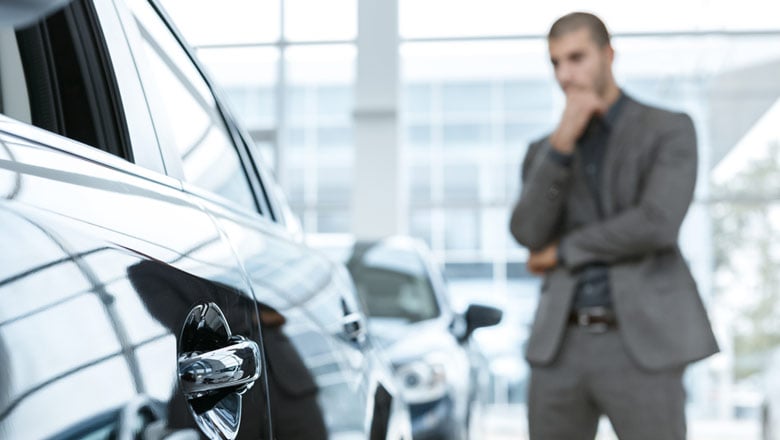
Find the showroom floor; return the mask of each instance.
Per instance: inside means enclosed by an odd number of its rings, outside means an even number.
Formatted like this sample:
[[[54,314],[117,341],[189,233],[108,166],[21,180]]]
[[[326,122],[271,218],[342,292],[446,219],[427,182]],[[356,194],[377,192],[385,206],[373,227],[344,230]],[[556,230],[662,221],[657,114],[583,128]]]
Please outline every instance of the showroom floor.
[[[758,440],[760,436],[759,425],[756,420],[736,420],[730,421],[714,420],[694,420],[689,422],[689,431],[688,440]],[[481,438],[485,440],[523,440],[527,438],[524,416],[525,410],[523,406],[500,405],[488,409],[485,415],[485,424]],[[597,440],[617,440],[608,422],[604,419]],[[520,413],[523,417],[519,418]]]

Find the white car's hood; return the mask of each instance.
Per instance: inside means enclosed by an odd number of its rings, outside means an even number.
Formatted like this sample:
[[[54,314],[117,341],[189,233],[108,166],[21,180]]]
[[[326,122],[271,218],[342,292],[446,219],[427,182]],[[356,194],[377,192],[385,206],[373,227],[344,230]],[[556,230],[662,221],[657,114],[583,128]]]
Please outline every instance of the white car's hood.
[[[404,359],[420,357],[433,350],[450,349],[458,344],[442,319],[436,319],[428,320],[412,323],[402,319],[388,318],[369,318],[369,331],[373,339],[393,362]]]

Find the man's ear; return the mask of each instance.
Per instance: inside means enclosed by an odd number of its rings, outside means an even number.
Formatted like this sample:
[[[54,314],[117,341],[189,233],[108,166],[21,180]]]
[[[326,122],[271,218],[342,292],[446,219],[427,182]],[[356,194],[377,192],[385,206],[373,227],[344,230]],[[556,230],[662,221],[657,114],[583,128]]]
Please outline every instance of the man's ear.
[[[614,54],[615,56],[614,48],[610,45],[612,44],[607,44],[604,48],[605,51],[610,64],[614,61]]]

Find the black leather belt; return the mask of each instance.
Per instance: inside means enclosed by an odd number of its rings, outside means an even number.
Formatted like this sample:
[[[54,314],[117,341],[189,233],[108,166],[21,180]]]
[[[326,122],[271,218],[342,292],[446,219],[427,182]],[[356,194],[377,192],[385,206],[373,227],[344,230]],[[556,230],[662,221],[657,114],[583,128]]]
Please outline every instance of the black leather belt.
[[[569,317],[569,324],[573,326],[583,327],[595,332],[604,332],[611,328],[617,327],[617,321],[615,313],[611,308],[599,307],[588,307],[579,309],[572,311]]]

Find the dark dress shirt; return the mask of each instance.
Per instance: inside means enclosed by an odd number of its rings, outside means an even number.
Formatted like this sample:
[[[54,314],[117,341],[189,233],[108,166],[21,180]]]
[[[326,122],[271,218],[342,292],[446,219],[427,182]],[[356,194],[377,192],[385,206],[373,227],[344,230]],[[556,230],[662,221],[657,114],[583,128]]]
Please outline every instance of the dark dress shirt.
[[[603,219],[603,208],[601,204],[601,179],[604,157],[608,140],[624,99],[622,92],[618,99],[608,110],[604,117],[594,117],[589,123],[585,131],[577,143],[577,151],[580,157],[580,161],[598,216],[590,220],[595,222]],[[612,301],[609,284],[609,275],[608,266],[603,263],[594,263],[581,268],[579,273],[572,306],[573,310],[595,307],[612,308]],[[550,150],[552,157],[559,163],[565,166],[571,166],[574,155],[569,155]],[[562,255],[559,248],[558,256],[562,261],[566,255]]]

